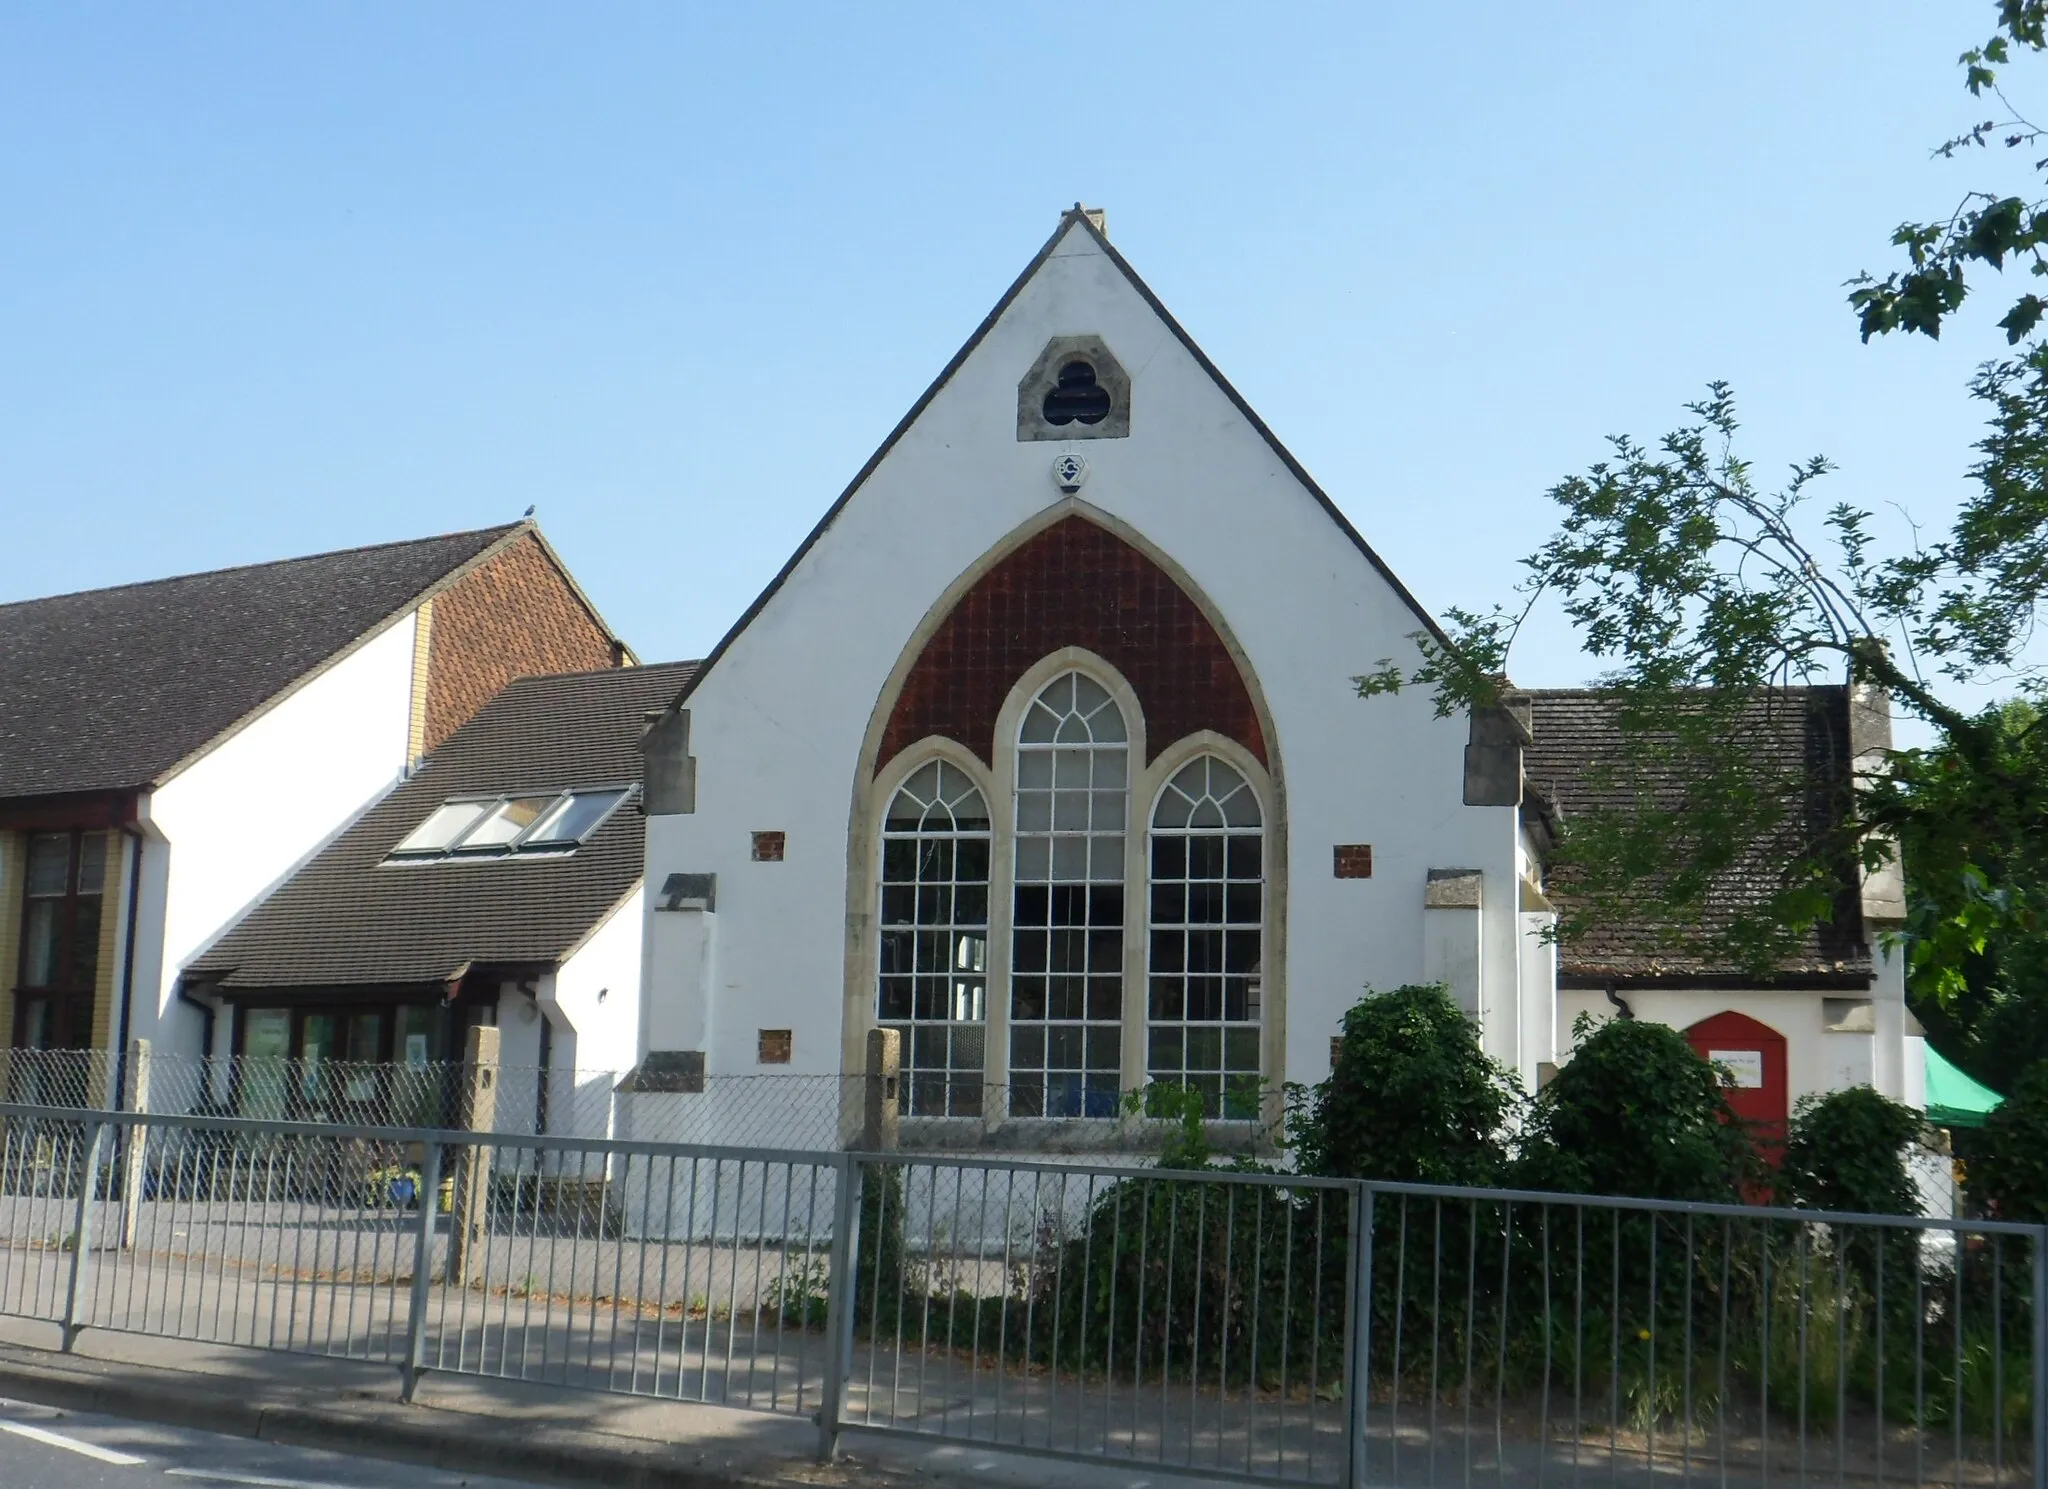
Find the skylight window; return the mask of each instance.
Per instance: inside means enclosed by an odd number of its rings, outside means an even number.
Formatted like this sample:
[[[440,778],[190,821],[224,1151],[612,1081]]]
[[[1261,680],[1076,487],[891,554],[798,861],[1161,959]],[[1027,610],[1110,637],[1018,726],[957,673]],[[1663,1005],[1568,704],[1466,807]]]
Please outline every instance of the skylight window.
[[[513,797],[501,800],[458,842],[451,849],[459,854],[509,849],[541,817],[556,803],[558,797],[534,795]]]
[[[515,855],[562,856],[573,852],[631,793],[631,787],[580,791],[512,794],[498,797],[461,799],[444,802],[390,852],[387,861],[418,862],[451,858],[492,859]]]
[[[444,854],[493,804],[483,801],[451,801],[443,804],[391,851],[394,858]]]
[[[525,847],[565,847],[579,843],[604,820],[627,793],[622,790],[571,793],[560,799],[536,824],[521,843]]]

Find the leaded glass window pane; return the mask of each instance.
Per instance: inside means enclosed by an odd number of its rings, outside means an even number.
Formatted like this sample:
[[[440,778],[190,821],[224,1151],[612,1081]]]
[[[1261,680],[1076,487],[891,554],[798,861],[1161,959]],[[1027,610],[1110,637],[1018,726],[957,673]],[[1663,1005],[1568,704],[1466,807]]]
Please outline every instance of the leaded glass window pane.
[[[876,1013],[878,1023],[901,1034],[900,1108],[909,1116],[976,1116],[981,1113],[984,1081],[990,823],[985,798],[965,772],[945,761],[932,761],[915,772],[894,794],[884,820],[880,901],[880,958]]]
[[[1010,1024],[1010,1112],[1019,1117],[1112,1117],[1117,1111],[1120,1083],[1125,901],[1125,854],[1129,761],[1127,721],[1106,689],[1081,673],[1067,673],[1048,684],[1026,711],[1017,746],[1016,826]]]
[[[1201,1092],[1210,1116],[1248,1118],[1257,1115],[1260,1056],[1263,918],[1262,817],[1256,795],[1240,773],[1220,759],[1203,756],[1177,771],[1155,804],[1150,839],[1147,1069],[1150,1082],[1187,1085]]]

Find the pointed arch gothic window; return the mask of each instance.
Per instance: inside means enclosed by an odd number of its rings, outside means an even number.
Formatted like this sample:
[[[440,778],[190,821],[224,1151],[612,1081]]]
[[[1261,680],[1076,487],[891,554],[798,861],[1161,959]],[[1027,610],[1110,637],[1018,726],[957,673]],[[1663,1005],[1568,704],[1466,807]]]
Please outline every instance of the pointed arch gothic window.
[[[1219,758],[1201,755],[1175,773],[1159,794],[1151,821],[1147,1009],[1147,1071],[1150,1081],[1183,1084],[1201,1091],[1210,1116],[1249,1117],[1257,1115],[1261,1054],[1263,923],[1263,820],[1257,798],[1241,773]]]
[[[881,827],[875,1024],[901,1033],[900,1109],[906,1117],[1115,1119],[1128,1085],[1171,1084],[1198,1090],[1212,1119],[1260,1120],[1264,1048],[1267,810],[1250,766],[1214,749],[1147,768],[1140,716],[1128,711],[1113,681],[1074,667],[1026,695],[1014,729],[998,742],[995,774],[1008,790],[995,812],[980,769],[949,755],[917,762],[888,794]]]
[[[876,1014],[878,1024],[901,1034],[901,1101],[906,1114],[916,1116],[980,1115],[985,1051],[989,877],[991,823],[984,796],[962,769],[938,759],[916,770],[895,793],[884,821],[882,850],[880,968]]]
[[[1081,672],[1066,672],[1049,683],[1026,710],[1016,743],[1015,846],[1009,1036],[1010,1113],[1015,1116],[1114,1117],[1119,1102],[1122,1043],[1126,823],[1130,769],[1128,723],[1106,688]]]

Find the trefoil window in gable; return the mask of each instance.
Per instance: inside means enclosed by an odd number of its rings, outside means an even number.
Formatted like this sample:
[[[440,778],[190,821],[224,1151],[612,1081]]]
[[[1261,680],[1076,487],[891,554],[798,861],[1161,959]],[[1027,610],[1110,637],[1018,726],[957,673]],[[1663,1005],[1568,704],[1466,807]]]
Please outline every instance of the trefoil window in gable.
[[[1018,384],[1017,437],[1020,441],[1127,438],[1131,425],[1131,380],[1105,342],[1094,334],[1054,337],[1045,346]]]

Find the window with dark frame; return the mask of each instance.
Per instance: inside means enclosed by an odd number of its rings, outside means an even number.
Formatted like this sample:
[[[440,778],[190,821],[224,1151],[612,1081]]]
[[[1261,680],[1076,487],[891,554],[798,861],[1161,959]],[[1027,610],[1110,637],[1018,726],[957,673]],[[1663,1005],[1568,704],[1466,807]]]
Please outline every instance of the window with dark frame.
[[[98,832],[47,832],[30,834],[23,888],[21,950],[17,988],[28,1013],[31,1041],[16,1040],[36,1048],[82,1047],[89,1042],[90,1000],[96,988],[108,835]],[[83,1028],[67,1028],[66,1010],[46,1006],[66,997],[87,1000]]]
[[[425,1003],[354,1005],[327,1003],[243,1007],[238,1010],[232,1100],[237,1115],[273,1120],[345,1112],[400,1126],[436,1126],[444,1122],[448,1093],[442,1010]]]

